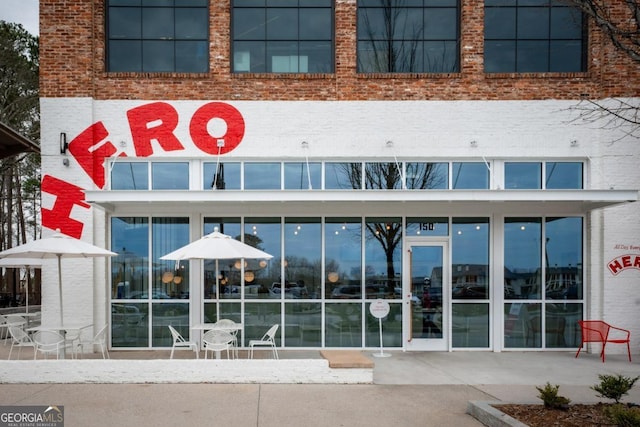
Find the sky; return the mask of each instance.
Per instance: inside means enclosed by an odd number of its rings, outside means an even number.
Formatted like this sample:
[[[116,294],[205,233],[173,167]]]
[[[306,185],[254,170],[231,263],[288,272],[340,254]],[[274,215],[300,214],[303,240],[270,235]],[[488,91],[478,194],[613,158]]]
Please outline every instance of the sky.
[[[22,25],[27,31],[34,35],[39,35],[39,0],[0,0],[0,19],[7,22],[18,23]]]

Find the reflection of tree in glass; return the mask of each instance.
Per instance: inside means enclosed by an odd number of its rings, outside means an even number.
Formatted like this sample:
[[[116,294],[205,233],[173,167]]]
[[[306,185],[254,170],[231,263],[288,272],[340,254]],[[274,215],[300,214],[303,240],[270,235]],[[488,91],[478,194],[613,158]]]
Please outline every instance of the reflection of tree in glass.
[[[458,64],[455,60],[456,52],[449,53],[451,40],[437,41],[427,35],[424,20],[420,18],[416,19],[416,15],[423,13],[423,9],[410,7],[409,2],[402,0],[380,0],[378,5],[369,4],[365,7],[358,7],[358,40],[359,44],[358,53],[358,71],[372,73],[378,72],[383,73],[431,72],[446,73],[457,72]],[[429,46],[425,48],[423,44],[428,37]],[[436,43],[443,44],[436,47]]]
[[[387,270],[386,283],[388,293],[393,293],[395,272],[394,259],[394,253],[402,238],[402,222],[373,222],[365,223],[368,232],[366,238],[375,240],[379,242],[385,254]],[[368,163],[365,169],[366,189],[391,189],[402,188],[402,176],[395,162]],[[411,178],[413,186],[408,188],[421,189],[433,188],[439,178],[437,174],[437,165],[430,163],[414,163],[411,167]],[[351,183],[353,188],[361,188],[361,168],[359,163],[346,163],[338,165],[343,169],[345,175]]]
[[[373,9],[374,11],[381,10],[383,17],[383,34],[376,34],[376,26],[369,15],[367,8],[362,8],[359,17],[359,29],[364,32],[371,45],[369,49],[370,53],[367,57],[368,64],[363,64],[363,56],[362,52],[358,55],[359,69],[365,72],[400,72],[416,71],[417,42],[423,30],[423,25],[409,24],[407,9],[403,8],[405,2],[398,0],[380,0],[381,9]],[[406,33],[411,34],[404,37],[410,40],[405,40],[397,36]]]
[[[447,180],[446,173],[438,173],[443,164],[419,162],[411,163],[406,163],[406,186],[410,189],[427,189],[444,188]]]
[[[268,274],[267,269],[260,267],[256,267],[260,265],[259,260],[246,260],[245,267],[245,271],[250,270],[254,272],[255,280],[259,279]],[[268,253],[262,246],[263,242],[262,238],[255,235],[248,233],[244,233],[244,243],[257,249],[264,251]],[[239,235],[234,238],[237,240],[241,240]]]
[[[249,233],[245,233],[244,236],[244,243],[248,245],[263,251],[265,251],[266,250],[262,247],[263,241],[261,238],[256,235],[251,234]],[[234,238],[237,240],[241,240],[239,235]]]

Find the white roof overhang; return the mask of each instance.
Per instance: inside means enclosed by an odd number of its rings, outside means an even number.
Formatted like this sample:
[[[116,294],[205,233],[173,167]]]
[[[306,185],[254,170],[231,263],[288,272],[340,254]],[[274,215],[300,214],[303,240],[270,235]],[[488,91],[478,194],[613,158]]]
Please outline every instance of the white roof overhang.
[[[496,213],[513,214],[573,214],[586,213],[593,210],[638,200],[638,190],[336,190],[236,191],[232,190],[170,191],[86,191],[86,201],[114,214],[144,212],[162,213],[207,211],[213,213],[238,212],[253,215],[265,213],[309,213],[318,215],[352,211],[368,214],[422,215],[457,214],[492,214]]]

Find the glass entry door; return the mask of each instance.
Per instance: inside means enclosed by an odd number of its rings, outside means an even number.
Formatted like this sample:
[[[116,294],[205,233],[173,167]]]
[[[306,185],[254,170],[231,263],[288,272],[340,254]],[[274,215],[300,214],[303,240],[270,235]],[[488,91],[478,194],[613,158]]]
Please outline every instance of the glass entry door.
[[[446,242],[409,242],[405,260],[407,267],[403,286],[405,299],[404,303],[405,309],[404,335],[406,339],[406,350],[429,350],[444,351],[448,350],[448,317],[448,294],[443,286],[448,282],[448,277],[447,246]]]

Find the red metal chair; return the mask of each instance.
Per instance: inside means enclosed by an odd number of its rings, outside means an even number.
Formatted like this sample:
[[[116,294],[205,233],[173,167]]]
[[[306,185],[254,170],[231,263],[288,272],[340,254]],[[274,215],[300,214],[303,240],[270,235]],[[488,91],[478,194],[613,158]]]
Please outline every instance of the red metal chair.
[[[581,343],[575,357],[577,358],[585,343],[592,342],[598,342],[602,343],[602,350],[600,355],[604,364],[605,361],[605,347],[607,343],[626,344],[627,346],[629,362],[631,361],[630,344],[630,331],[625,329],[619,328],[600,320],[580,320],[579,323],[581,330]],[[613,331],[614,336],[610,338],[609,334]]]

